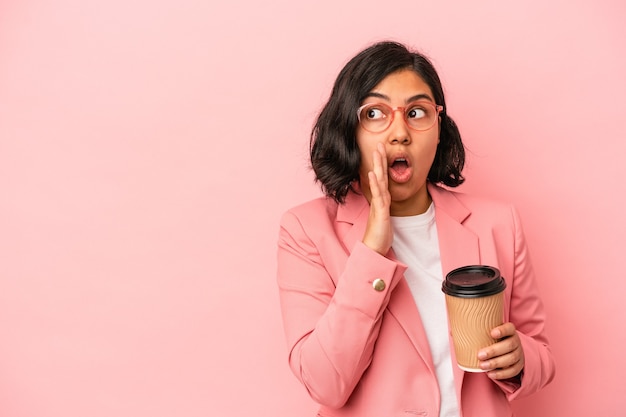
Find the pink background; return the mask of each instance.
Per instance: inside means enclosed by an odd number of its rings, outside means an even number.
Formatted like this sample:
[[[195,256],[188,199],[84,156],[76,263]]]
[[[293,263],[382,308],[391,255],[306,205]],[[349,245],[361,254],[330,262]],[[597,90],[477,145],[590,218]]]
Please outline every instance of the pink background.
[[[372,41],[390,37],[416,46],[433,58],[445,85],[450,113],[457,120],[469,151],[465,191],[512,201],[521,212],[549,316],[548,328],[558,365],[556,381],[544,391],[515,405],[520,416],[618,416],[626,412],[624,389],[626,332],[625,275],[621,272],[626,224],[622,213],[624,188],[626,67],[626,7],[622,1],[414,1],[314,1],[110,0],[0,1],[0,417],[313,416],[316,408],[288,370],[274,275],[278,218],[286,208],[320,194],[306,165],[309,129],[337,74],[348,58]]]

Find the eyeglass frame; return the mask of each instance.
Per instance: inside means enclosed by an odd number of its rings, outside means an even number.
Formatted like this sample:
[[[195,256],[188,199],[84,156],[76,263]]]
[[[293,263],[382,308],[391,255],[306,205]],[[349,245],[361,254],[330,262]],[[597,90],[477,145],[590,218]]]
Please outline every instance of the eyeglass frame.
[[[356,110],[358,123],[363,129],[371,133],[381,133],[386,131],[392,124],[395,118],[396,111],[402,111],[403,119],[407,127],[415,131],[422,132],[431,129],[435,124],[440,113],[444,110],[443,106],[427,100],[416,100],[409,103],[405,106],[392,107],[382,102],[372,103],[368,103],[361,106]],[[390,120],[385,128],[379,131],[372,131],[364,127],[361,121],[361,111],[369,106],[383,106],[391,110],[390,114],[391,114]],[[433,120],[433,122],[429,127],[422,129],[417,129],[413,127],[408,123],[406,110],[411,108],[416,103],[422,103],[431,106],[435,109],[436,116]]]

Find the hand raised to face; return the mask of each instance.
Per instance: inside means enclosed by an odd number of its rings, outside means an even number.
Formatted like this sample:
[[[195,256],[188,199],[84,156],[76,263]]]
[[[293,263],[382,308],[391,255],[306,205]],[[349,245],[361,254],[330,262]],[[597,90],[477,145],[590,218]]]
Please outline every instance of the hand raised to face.
[[[383,144],[379,143],[374,151],[372,155],[373,165],[373,170],[368,172],[368,181],[371,195],[370,206],[370,211],[367,225],[363,240],[364,244],[384,256],[388,253],[392,243],[393,237],[390,214],[391,197],[388,186],[388,171],[386,150]]]

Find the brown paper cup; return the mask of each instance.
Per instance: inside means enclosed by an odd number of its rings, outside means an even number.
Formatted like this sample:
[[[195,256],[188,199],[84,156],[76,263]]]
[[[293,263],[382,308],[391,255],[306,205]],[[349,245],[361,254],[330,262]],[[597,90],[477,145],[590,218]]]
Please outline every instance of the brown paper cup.
[[[447,275],[442,288],[445,294],[448,318],[458,365],[461,369],[471,372],[484,372],[479,366],[479,361],[477,355],[479,350],[496,342],[490,335],[491,330],[503,323],[503,292],[506,287],[506,283],[496,268],[479,265],[459,268],[451,272]]]

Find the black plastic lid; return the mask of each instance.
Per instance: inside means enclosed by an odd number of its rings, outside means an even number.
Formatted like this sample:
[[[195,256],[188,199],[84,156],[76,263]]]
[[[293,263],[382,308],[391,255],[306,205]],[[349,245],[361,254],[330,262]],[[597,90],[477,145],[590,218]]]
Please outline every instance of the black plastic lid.
[[[494,267],[483,265],[471,265],[458,268],[448,273],[442,285],[442,291],[451,296],[466,298],[473,298],[493,295],[502,292],[506,287],[506,283],[503,277],[500,276],[500,271]]]

